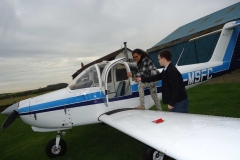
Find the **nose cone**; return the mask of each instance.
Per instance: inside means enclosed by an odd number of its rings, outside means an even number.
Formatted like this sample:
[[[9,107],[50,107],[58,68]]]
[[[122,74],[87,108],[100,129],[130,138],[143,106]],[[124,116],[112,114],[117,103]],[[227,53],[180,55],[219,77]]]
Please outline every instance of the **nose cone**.
[[[1,114],[8,116],[15,110],[18,111],[18,103],[16,103],[12,105],[5,109]]]

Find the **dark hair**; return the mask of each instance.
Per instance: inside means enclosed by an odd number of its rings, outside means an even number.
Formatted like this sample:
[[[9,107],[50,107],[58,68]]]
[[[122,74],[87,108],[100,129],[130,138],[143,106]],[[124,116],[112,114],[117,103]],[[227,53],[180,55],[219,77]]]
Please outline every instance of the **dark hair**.
[[[158,55],[162,58],[164,58],[168,61],[171,61],[172,55],[170,51],[165,49],[165,50],[160,51]]]
[[[151,57],[144,51],[140,49],[134,49],[132,52],[132,56],[135,52],[136,53],[142,56],[141,57],[141,58],[139,62],[137,62],[138,64],[141,63],[142,59],[146,57],[150,59],[152,61]]]

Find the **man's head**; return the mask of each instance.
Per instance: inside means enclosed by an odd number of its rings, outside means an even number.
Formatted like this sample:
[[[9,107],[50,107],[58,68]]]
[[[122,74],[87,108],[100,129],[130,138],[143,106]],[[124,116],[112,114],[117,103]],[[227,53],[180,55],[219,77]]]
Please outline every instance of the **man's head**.
[[[158,55],[158,60],[160,64],[160,65],[165,67],[166,66],[171,62],[171,58],[172,56],[170,51],[168,50],[164,50],[160,51],[160,53]]]

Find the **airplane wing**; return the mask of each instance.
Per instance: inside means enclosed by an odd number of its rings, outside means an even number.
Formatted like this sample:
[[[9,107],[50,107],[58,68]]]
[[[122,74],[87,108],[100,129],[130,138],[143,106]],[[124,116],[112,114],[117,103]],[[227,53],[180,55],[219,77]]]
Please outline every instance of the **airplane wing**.
[[[239,149],[240,150],[240,118],[232,118],[200,115],[157,111],[133,109],[119,109],[104,114],[99,117],[99,120],[117,129],[142,142],[154,148],[159,151],[163,152],[169,156],[176,159],[191,160],[201,159],[202,160],[211,160],[215,159],[219,160],[224,159],[240,159]]]

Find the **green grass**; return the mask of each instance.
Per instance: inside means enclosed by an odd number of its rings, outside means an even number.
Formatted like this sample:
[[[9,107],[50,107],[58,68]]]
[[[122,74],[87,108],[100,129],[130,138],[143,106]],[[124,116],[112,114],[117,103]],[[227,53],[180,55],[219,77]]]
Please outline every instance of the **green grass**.
[[[58,159],[70,160],[75,159],[90,160],[94,159],[103,160],[108,160],[138,159],[138,160],[142,158],[142,151],[145,145],[138,141],[111,127],[107,125],[97,124],[75,127],[72,131],[67,131],[67,135],[62,137],[67,143],[68,148],[66,154],[62,157],[58,157]],[[0,160],[19,159],[41,159],[39,160],[49,159],[45,153],[45,147],[47,143],[50,139],[54,138],[56,134],[55,132],[43,133],[33,132],[29,126],[25,124],[18,118],[10,127],[3,131],[0,131],[0,149],[1,153]],[[3,122],[6,116],[0,115],[0,122]]]
[[[230,84],[226,83],[221,83],[223,84],[209,84],[204,85],[204,84],[197,87],[189,90],[188,93],[190,102],[189,107],[189,112],[192,113],[221,116],[231,117],[235,117],[240,118],[240,83],[234,83]]]
[[[144,144],[107,125],[95,124],[73,128],[73,131],[67,131],[67,135],[62,137],[66,141],[68,146],[66,154],[62,157],[58,157],[57,159],[71,160],[73,159],[90,160],[94,159],[101,160],[138,160],[142,159],[142,153],[145,146]],[[204,84],[189,90],[188,89],[189,102],[190,100],[189,109],[190,113],[199,114],[224,116],[233,117],[240,117],[240,86],[239,82],[234,84],[212,84],[210,85]],[[3,160],[16,159],[20,160],[22,159],[26,160],[31,159],[47,160],[48,158],[45,153],[45,147],[48,141],[56,136],[56,132],[43,133],[33,132],[30,127],[19,119],[17,119],[10,127],[3,131],[0,131],[0,159]],[[3,123],[6,117],[0,114],[0,123]],[[167,106],[163,105],[164,110],[167,110]],[[151,108],[155,110],[155,107]]]
[[[188,90],[187,90],[189,101],[189,113],[197,114],[212,115],[218,116],[231,117],[240,118],[240,83],[224,83],[220,84],[203,84]],[[163,108],[163,110],[167,110],[167,105],[161,103]],[[150,109],[155,110],[155,106]]]

